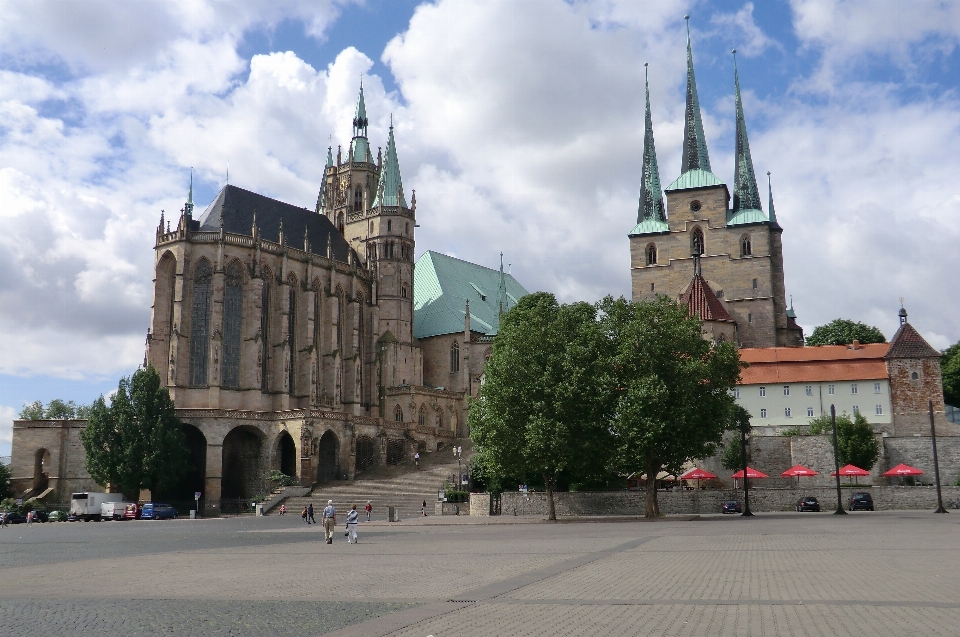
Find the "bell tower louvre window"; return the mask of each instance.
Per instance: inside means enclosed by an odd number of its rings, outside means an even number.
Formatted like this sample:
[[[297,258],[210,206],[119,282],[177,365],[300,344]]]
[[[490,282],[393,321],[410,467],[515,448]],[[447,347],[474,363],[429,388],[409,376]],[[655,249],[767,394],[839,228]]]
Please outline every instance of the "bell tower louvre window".
[[[704,254],[704,236],[700,227],[695,227],[692,233],[691,240],[691,254],[700,255]]]
[[[743,235],[740,240],[740,257],[747,257],[752,255],[752,251],[751,240],[749,235]]]
[[[363,193],[362,188],[359,184],[354,191],[354,199],[353,208],[354,212],[362,211],[363,205]]]
[[[646,248],[646,265],[657,265],[657,249],[655,243],[650,243]]]

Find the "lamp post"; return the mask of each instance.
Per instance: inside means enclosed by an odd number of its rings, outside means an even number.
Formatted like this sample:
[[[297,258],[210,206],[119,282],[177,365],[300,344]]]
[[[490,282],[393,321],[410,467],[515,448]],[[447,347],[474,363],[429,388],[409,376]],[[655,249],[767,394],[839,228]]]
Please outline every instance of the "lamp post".
[[[835,405],[831,404],[830,410],[833,433],[833,441],[835,461],[836,490],[837,492],[837,509],[834,514],[843,515],[847,513],[842,506],[842,501],[839,468],[839,461],[838,440],[836,422],[836,414]]]
[[[462,446],[453,446],[453,452],[458,462],[458,471],[457,473],[455,490],[458,491],[462,490],[462,479],[461,466],[462,450]]]
[[[742,517],[754,517],[754,514],[750,511],[749,498],[748,475],[748,465],[746,449],[746,433],[745,428],[741,425],[741,450],[743,469],[744,509],[742,513]]]
[[[934,513],[947,513],[947,510],[943,507],[940,475],[937,450],[935,429],[934,418],[933,405],[932,401],[929,401],[929,413],[931,429],[931,433],[933,456],[934,464],[938,506]]]

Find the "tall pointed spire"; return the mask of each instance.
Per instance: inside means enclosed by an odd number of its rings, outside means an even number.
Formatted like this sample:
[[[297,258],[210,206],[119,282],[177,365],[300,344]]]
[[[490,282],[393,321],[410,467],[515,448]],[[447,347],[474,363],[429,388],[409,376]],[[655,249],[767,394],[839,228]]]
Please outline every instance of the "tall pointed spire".
[[[391,117],[386,154],[380,174],[376,198],[371,207],[386,206],[398,206],[406,208],[407,206],[403,192],[401,176],[394,135],[394,129]]]
[[[193,195],[193,170],[191,167],[190,179],[190,183],[188,193],[188,198],[184,208],[184,211],[187,216],[192,216],[194,208]]]
[[[662,195],[652,124],[648,75],[648,64],[645,62],[645,127],[642,178],[637,223],[639,224],[648,219],[662,221],[666,220]]]
[[[711,172],[710,163],[703,128],[695,78],[689,24],[689,14],[683,17],[687,22],[687,79],[685,121],[682,164],[681,174],[691,170],[698,169]]]
[[[780,228],[776,216],[774,205],[774,201],[772,193],[771,171],[767,171],[768,181],[768,194],[769,192],[768,209],[769,213],[768,217],[771,228]]]
[[[742,104],[736,60],[736,49],[733,49],[735,78],[736,128],[736,157],[733,193],[733,206],[731,211],[735,214],[742,210],[763,210],[758,190],[757,183],[750,151]]]
[[[353,122],[353,139],[350,145],[349,155],[350,161],[357,162],[372,162],[372,157],[370,153],[369,144],[367,139],[368,121],[366,114],[363,88],[361,79],[361,83],[355,115]]]
[[[503,266],[503,254],[501,251],[500,256],[499,281],[498,286],[498,317],[502,315],[507,308],[507,303],[506,284]]]

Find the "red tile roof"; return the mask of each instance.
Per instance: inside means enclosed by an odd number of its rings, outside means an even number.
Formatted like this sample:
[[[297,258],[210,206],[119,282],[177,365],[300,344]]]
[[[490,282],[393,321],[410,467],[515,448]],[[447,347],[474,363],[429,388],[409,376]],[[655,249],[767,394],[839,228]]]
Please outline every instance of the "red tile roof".
[[[918,332],[908,323],[904,323],[898,330],[891,341],[886,358],[940,358],[942,354],[928,344]]]
[[[741,359],[751,365],[741,371],[741,384],[765,384],[870,380],[883,379],[888,377],[884,359],[890,344],[867,344],[854,349],[850,346],[830,346],[783,348],[745,348],[739,350]]]
[[[731,317],[703,277],[699,275],[695,275],[688,288],[681,296],[680,303],[686,305],[691,313],[697,315],[701,321],[721,321],[734,322]]]

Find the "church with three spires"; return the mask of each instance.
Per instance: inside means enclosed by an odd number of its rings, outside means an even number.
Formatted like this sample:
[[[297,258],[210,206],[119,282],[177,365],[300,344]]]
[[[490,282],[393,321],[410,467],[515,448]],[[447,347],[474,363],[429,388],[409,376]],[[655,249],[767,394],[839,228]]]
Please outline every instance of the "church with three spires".
[[[741,347],[799,347],[804,344],[802,329],[796,324],[793,310],[786,305],[782,248],[782,228],[777,221],[771,189],[766,214],[763,209],[750,152],[736,66],[734,80],[736,107],[736,157],[732,192],[712,171],[700,113],[688,24],[686,102],[681,174],[662,193],[652,125],[649,91],[647,83],[642,177],[639,208],[635,227],[629,233],[633,300],[650,299],[662,294],[680,300],[702,319],[705,338],[730,341]]]

